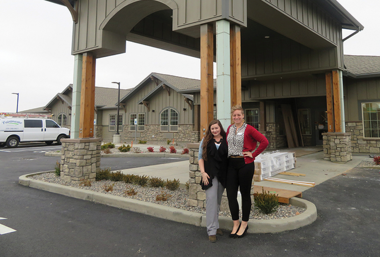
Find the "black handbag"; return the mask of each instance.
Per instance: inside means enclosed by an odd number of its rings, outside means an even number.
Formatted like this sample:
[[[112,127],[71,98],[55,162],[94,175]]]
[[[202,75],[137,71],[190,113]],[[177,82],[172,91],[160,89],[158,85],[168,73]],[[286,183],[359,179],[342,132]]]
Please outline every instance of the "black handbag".
[[[211,186],[212,188],[212,180],[210,179],[207,181],[209,182],[208,185],[204,185],[203,182],[202,178],[201,177],[200,185],[202,186],[202,190],[206,190],[210,188]]]

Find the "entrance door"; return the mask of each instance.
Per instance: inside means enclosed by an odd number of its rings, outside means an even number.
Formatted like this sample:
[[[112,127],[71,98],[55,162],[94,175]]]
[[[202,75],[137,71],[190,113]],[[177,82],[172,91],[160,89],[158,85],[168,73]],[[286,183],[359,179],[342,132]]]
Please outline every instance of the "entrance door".
[[[315,120],[314,124],[315,136],[316,145],[323,145],[323,138],[322,133],[324,133],[328,131],[327,126],[327,121],[326,110],[321,109],[317,109],[316,111],[315,109]]]

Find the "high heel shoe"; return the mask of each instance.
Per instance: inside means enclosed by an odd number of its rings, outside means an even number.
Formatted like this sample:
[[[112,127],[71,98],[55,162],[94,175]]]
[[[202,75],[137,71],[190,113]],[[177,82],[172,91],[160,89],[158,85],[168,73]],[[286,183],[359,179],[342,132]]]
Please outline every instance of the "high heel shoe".
[[[237,238],[241,238],[244,237],[248,229],[248,224],[245,230],[242,235],[238,235],[237,233],[235,234]]]
[[[230,238],[235,238],[238,231],[239,231],[241,223],[240,225],[239,223],[239,226],[235,233],[232,234],[231,232],[229,235]]]

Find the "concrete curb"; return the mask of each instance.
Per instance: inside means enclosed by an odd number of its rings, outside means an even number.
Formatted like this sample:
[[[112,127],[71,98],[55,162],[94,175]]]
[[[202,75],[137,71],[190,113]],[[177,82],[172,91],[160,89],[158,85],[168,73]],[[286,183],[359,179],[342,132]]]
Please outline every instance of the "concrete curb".
[[[118,158],[137,157],[153,157],[172,158],[176,158],[189,159],[189,154],[182,154],[162,153],[128,153],[126,154],[103,154],[102,153],[101,158]],[[45,156],[49,156],[60,157],[61,155],[61,153],[53,152],[45,152]]]
[[[112,195],[81,189],[30,179],[28,177],[44,173],[43,172],[24,175],[19,177],[19,184],[25,186],[75,198],[89,201],[114,207],[165,219],[177,222],[198,226],[206,227],[206,216],[202,214],[187,211],[152,203],[140,201]],[[305,212],[297,216],[284,219],[266,220],[259,220],[249,221],[249,228],[248,233],[276,233],[296,229],[313,223],[317,217],[317,210],[314,204],[306,200],[299,198],[291,198],[290,204],[301,207],[306,208]],[[221,229],[230,230],[233,224],[231,219],[226,217],[219,217],[219,224]]]

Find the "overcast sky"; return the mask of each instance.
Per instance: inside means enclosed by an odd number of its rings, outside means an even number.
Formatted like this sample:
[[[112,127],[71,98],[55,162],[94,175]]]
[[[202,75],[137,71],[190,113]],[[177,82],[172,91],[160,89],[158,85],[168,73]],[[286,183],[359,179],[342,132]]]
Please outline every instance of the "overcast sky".
[[[44,106],[59,92],[72,82],[74,58],[71,54],[72,26],[72,21],[70,13],[65,7],[42,0],[0,0],[0,19],[1,29],[0,52],[0,112],[16,112],[17,96],[11,93],[19,93],[19,111]],[[157,72],[191,78],[200,79],[200,59],[185,56],[132,43],[127,41],[127,52],[123,54],[98,59],[96,65],[96,87],[118,87],[111,81],[121,81],[121,88],[132,88],[152,72]],[[358,55],[371,55],[380,56],[380,17],[378,13],[380,6],[380,0],[338,0],[360,23],[364,25],[365,29],[345,42],[344,49],[345,54]]]

